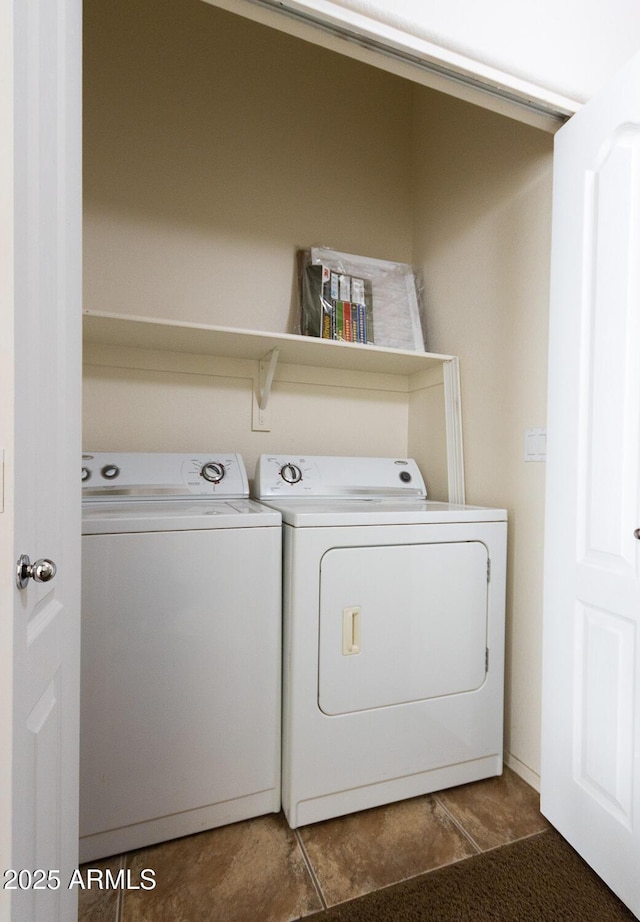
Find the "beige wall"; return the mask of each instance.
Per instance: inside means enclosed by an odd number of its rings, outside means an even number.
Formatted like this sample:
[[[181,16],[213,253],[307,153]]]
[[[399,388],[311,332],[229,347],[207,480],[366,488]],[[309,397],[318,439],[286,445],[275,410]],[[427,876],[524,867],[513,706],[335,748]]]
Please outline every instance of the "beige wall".
[[[415,262],[424,269],[429,349],[461,357],[467,494],[469,502],[507,506],[510,518],[507,690],[507,744],[517,768],[532,781],[539,768],[539,729],[543,465],[523,463],[524,428],[544,425],[551,140],[550,136],[192,0],[93,0],[85,5],[85,308],[292,333],[295,247],[318,243],[372,256]],[[170,450],[227,448],[242,451],[250,471],[260,451],[350,454],[415,454],[435,495],[444,495],[444,465],[432,462],[431,444],[442,445],[443,426],[426,423],[429,406],[441,411],[441,388],[430,387],[409,395],[394,376],[335,375],[289,367],[278,372],[271,399],[272,432],[251,432],[251,370],[242,363],[92,346],[86,353],[84,443],[87,448]]]
[[[422,89],[416,93],[414,154],[416,187],[414,258],[424,271],[430,349],[449,351],[460,356],[467,503],[507,506],[509,517],[509,566],[507,622],[506,743],[508,751],[532,773],[540,773],[541,611],[544,485],[544,463],[524,463],[524,430],[546,425],[546,366],[550,231],[552,138],[540,131]]]
[[[214,8],[197,0],[93,0],[85,4],[84,307],[90,309],[276,332],[297,331],[295,249],[318,243],[349,251],[403,261],[411,260],[411,85],[402,80]],[[296,450],[303,453],[407,455],[409,397],[390,376],[367,377],[323,372],[312,381],[300,369],[279,367],[270,400],[272,431],[251,432],[251,373],[239,362],[221,370],[220,362],[196,363],[127,351],[117,356],[92,348],[85,355],[84,447],[129,450],[211,450],[225,447],[242,452],[250,474],[260,452]]]
[[[85,308],[281,332],[293,332],[296,320],[290,312],[295,247],[318,244],[407,262],[411,255],[409,156],[411,94],[403,81],[194,0],[93,0],[85,4]]]

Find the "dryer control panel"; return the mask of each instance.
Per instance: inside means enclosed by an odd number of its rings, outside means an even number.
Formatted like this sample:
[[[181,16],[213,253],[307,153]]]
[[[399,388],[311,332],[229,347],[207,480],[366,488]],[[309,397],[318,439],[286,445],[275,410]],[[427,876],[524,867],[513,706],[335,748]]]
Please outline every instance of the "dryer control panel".
[[[393,498],[407,497],[413,500],[426,498],[426,486],[416,463],[413,459],[399,458],[385,458],[317,456],[262,455],[258,458],[254,486],[254,495],[260,499],[283,497],[319,497],[340,499]]]
[[[166,499],[174,497],[196,496],[234,498],[244,498],[249,496],[248,480],[243,459],[239,454],[230,452],[196,453],[129,452],[88,452],[82,454],[82,478],[83,498],[92,500],[107,499]]]

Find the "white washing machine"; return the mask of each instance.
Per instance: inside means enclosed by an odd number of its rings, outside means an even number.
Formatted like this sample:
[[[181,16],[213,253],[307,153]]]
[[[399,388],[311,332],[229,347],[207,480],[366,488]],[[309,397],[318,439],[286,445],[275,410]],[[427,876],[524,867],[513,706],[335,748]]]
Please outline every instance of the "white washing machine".
[[[507,522],[505,510],[427,501],[424,481],[413,460],[262,455],[257,466],[254,495],[280,511],[283,519],[283,610],[284,614],[283,715],[283,807],[291,828],[502,773],[503,742],[504,617]]]
[[[83,455],[83,549],[80,797],[80,861],[88,861],[280,809],[281,643],[281,514],[248,499],[248,482],[242,458],[235,453],[185,454],[89,452]]]

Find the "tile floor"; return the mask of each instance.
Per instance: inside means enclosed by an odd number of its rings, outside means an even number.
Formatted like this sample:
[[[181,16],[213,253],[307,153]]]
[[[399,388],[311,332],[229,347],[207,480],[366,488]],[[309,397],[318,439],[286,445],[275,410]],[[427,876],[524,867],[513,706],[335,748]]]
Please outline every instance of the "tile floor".
[[[114,878],[121,869],[128,873],[131,885],[142,883],[145,868],[155,871],[156,889],[88,889],[80,891],[79,922],[292,922],[335,904],[544,830],[549,825],[539,812],[537,793],[508,768],[501,776],[290,831],[282,815],[265,816],[143,849],[90,865],[104,871],[109,867]]]

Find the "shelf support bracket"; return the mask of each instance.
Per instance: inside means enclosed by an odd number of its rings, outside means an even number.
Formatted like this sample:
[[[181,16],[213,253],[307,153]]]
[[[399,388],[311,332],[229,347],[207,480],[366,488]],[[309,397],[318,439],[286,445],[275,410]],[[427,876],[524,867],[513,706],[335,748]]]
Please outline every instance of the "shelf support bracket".
[[[268,406],[271,390],[278,361],[280,349],[275,347],[258,362],[258,373],[255,385],[252,430],[257,431],[270,431],[270,417]]]
[[[274,376],[280,352],[279,348],[274,348],[268,355],[268,363],[267,356],[259,362],[259,398],[258,402],[260,410],[266,410],[270,394]]]

